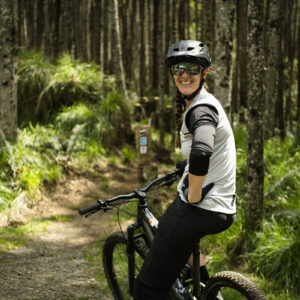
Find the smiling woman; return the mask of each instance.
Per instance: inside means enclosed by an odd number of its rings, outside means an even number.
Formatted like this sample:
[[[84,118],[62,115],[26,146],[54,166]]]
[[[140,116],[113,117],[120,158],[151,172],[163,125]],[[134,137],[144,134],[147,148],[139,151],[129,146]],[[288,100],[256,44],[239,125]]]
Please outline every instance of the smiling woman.
[[[236,165],[235,148],[233,133],[225,112],[218,100],[204,89],[205,79],[211,63],[208,47],[199,41],[183,40],[172,45],[168,51],[166,61],[167,66],[170,70],[177,89],[177,103],[176,124],[180,139],[181,150],[186,159],[186,165],[182,176],[177,186],[178,194],[175,200],[168,208],[160,220],[158,230],[155,236],[154,241],[136,280],[134,299],[154,300],[165,300],[169,290],[185,264],[188,263],[193,245],[206,235],[218,233],[227,229],[232,223],[236,212],[235,197],[235,169]],[[205,284],[210,277],[200,254],[200,273],[201,281]],[[221,295],[217,295],[214,300],[223,299]],[[185,108],[185,114],[181,114]]]

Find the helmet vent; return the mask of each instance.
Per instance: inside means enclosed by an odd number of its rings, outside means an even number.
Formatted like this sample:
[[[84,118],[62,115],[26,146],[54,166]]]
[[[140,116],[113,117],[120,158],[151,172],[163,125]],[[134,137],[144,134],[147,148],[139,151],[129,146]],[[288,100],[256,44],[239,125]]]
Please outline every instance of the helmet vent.
[[[204,47],[204,44],[202,43],[199,44],[200,47]]]
[[[195,48],[193,47],[188,47],[187,50],[189,51],[191,51]]]
[[[177,51],[178,53],[179,49],[180,48],[174,48],[173,51]]]

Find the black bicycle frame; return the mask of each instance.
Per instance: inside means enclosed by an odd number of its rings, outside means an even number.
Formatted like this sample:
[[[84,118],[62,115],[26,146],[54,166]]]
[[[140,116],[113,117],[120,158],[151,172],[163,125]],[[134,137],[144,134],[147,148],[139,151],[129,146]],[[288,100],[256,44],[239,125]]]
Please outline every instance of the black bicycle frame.
[[[130,295],[133,295],[135,275],[135,258],[134,233],[138,228],[142,227],[146,235],[147,241],[151,244],[152,240],[153,242],[154,235],[158,225],[158,221],[157,220],[150,211],[147,206],[146,197],[145,193],[139,192],[138,197],[139,201],[138,206],[137,221],[131,225],[127,229],[127,234],[128,238],[127,249],[128,262],[129,290]]]

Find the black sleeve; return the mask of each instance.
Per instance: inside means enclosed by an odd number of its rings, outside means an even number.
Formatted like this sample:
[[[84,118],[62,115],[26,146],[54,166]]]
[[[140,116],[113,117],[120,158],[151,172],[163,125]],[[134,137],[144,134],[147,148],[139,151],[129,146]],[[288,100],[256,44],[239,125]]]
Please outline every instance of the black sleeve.
[[[186,117],[186,124],[188,129],[193,136],[190,158],[189,172],[194,175],[203,176],[207,174],[209,166],[209,160],[213,150],[217,124],[218,124],[218,112],[215,107],[208,105],[199,105],[189,111]]]

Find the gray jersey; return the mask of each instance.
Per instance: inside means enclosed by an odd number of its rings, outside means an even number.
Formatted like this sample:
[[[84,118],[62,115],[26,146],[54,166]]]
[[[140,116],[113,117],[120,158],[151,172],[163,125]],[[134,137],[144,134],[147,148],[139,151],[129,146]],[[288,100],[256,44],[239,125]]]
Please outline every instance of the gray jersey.
[[[232,214],[236,212],[235,194],[236,190],[235,184],[236,178],[236,154],[234,136],[229,122],[225,112],[218,100],[203,88],[193,101],[185,113],[184,120],[181,130],[181,149],[183,154],[187,159],[187,165],[183,175],[177,186],[178,191],[180,196],[183,201],[188,202],[183,192],[184,182],[185,177],[188,176],[189,168],[189,159],[191,151],[192,141],[192,135],[189,131],[186,125],[185,118],[187,112],[196,106],[206,104],[213,106],[217,109],[219,118],[216,130],[215,142],[213,148],[213,152],[210,158],[209,168],[204,182],[203,187],[213,182],[214,186],[200,203],[194,205],[207,210]]]

